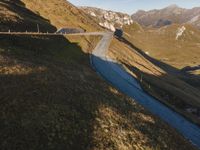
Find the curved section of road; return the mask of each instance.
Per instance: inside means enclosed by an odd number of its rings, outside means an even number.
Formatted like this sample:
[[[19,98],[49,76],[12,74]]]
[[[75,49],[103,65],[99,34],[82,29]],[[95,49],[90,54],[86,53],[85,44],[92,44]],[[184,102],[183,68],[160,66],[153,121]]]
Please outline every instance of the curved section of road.
[[[101,76],[119,90],[132,98],[147,109],[154,114],[158,116],[163,120],[176,129],[187,139],[195,145],[200,149],[200,128],[183,117],[179,114],[175,112],[171,109],[161,103],[160,102],[149,95],[144,91],[142,89],[138,81],[125,71],[122,66],[113,60],[109,58],[106,54],[108,50],[110,43],[112,39],[112,33],[106,33],[102,34],[103,33],[99,34],[104,36],[93,51],[91,57],[91,63],[92,65]]]

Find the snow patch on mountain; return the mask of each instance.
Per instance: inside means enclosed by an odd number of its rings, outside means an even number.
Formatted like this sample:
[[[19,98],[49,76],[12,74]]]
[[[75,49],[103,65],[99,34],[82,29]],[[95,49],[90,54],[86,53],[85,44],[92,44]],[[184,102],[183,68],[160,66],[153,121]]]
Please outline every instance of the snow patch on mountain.
[[[99,25],[100,25],[112,31],[116,31],[115,30],[116,25],[118,27],[122,27],[124,25],[130,25],[134,23],[134,22],[131,17],[127,14],[118,12],[111,11],[109,10],[105,10],[97,8],[91,7],[79,7],[83,10],[88,14],[93,17],[98,21]]]
[[[94,12],[90,12],[90,15],[94,17],[96,17],[96,14]]]
[[[107,21],[103,22],[104,23],[100,22],[99,25],[110,30],[114,32],[116,30],[113,24],[112,24]]]
[[[183,26],[179,28],[178,29],[176,33],[176,40],[178,40],[180,36],[181,37],[182,36],[186,29],[185,26]]]
[[[102,11],[103,14],[102,15],[104,19],[115,24],[116,23],[122,25],[129,25],[133,23],[133,21],[130,16],[123,14],[124,15],[120,14],[116,13],[117,12],[107,11]]]

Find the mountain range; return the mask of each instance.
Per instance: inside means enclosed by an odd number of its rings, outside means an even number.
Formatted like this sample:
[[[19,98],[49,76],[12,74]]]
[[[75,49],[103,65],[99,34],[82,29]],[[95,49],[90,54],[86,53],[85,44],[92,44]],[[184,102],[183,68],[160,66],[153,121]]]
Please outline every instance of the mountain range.
[[[193,25],[197,27],[198,28],[200,28],[200,7],[197,7],[190,9],[181,8],[176,5],[171,5],[167,7],[162,9],[156,9],[148,11],[140,10],[132,15],[131,18],[135,21],[144,26],[151,27],[159,27],[175,23],[181,24],[185,23]]]
[[[90,16],[97,20],[99,24],[100,25],[110,30],[114,31],[116,26],[120,27],[124,25],[130,25],[136,22],[145,27],[156,27],[156,28],[168,25],[175,24],[190,24],[200,29],[200,7],[196,7],[191,9],[188,9],[182,8],[176,5],[171,5],[162,9],[156,9],[148,11],[140,10],[135,13],[131,15],[124,13],[107,10],[91,7],[79,7],[83,10]]]

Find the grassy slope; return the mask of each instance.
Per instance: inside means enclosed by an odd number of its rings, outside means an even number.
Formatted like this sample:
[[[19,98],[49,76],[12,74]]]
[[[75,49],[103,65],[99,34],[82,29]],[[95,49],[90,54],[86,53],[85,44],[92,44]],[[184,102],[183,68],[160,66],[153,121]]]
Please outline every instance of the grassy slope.
[[[194,67],[194,66],[198,66],[200,62],[200,53],[199,48],[200,48],[199,44],[200,38],[200,31],[189,25],[185,25],[186,29],[182,37],[179,38],[179,40],[175,40],[176,34],[177,29],[181,26],[179,25],[174,25],[170,26],[164,27],[158,30],[148,30],[145,32],[133,32],[129,34],[134,36],[125,37],[130,41],[137,47],[144,51],[149,53],[151,57],[152,57],[159,61],[167,65],[161,65],[162,68],[167,72],[179,72],[176,76],[188,83],[194,87],[200,90],[200,82],[199,71],[192,71],[185,74],[180,74],[180,69],[181,69],[187,66]]]
[[[39,40],[32,38],[26,42],[30,45],[37,45],[38,41],[42,46],[39,52],[33,50],[38,48],[31,49],[26,45],[19,45],[6,41],[13,47],[7,48],[1,48],[0,86],[1,94],[1,112],[0,119],[1,123],[0,134],[1,147],[9,149],[80,149],[103,149],[107,148],[114,149],[148,149],[193,149],[179,134],[157,118],[152,115],[130,99],[119,93],[97,76],[95,72],[91,70],[87,57],[78,46],[71,44],[61,37],[61,39],[56,38]],[[53,51],[62,51],[66,60],[61,61],[60,57],[54,57],[57,55],[50,55]],[[50,43],[56,41],[61,47],[54,47]],[[16,37],[15,41],[21,40]],[[22,40],[27,41],[28,37]],[[175,137],[178,141],[173,141]]]
[[[182,37],[179,38],[179,40],[175,40],[176,36],[177,29],[182,26],[178,25],[172,25],[170,26],[165,27],[158,29],[149,29],[142,32],[132,32],[128,31],[130,27],[126,27],[125,30],[129,33],[130,37],[126,36],[128,37],[130,41],[133,41],[135,45],[145,51],[149,52],[149,54],[153,57],[166,63],[176,68],[180,69],[186,66],[193,66],[198,65],[200,61],[200,56],[199,58],[200,53],[199,51],[200,31],[196,29],[189,25],[185,25],[186,29]],[[133,29],[137,27],[132,27]]]
[[[198,32],[194,32],[193,36],[190,31],[190,26],[186,26],[188,31],[183,36],[179,41],[175,41],[175,33],[171,31],[177,31],[173,28],[178,28],[177,24],[167,28],[160,29],[159,33],[155,31],[145,31],[135,24],[130,28],[125,26],[125,38],[126,36],[125,42],[132,46],[135,51],[128,47],[123,51],[119,51],[117,47],[124,47],[125,45],[119,43],[119,41],[113,41],[113,47],[111,51],[111,55],[127,66],[128,68],[141,82],[144,88],[151,94],[159,99],[163,102],[169,105],[193,120],[195,122],[199,124],[200,122],[198,118],[197,114],[192,114],[187,112],[186,109],[187,107],[199,108],[199,76],[190,74],[182,75],[177,68],[184,65],[184,64],[188,64],[194,61],[199,62],[198,57],[198,48],[193,46],[198,40]],[[168,57],[170,61],[161,61],[164,57]],[[147,50],[151,54],[149,56],[145,54]],[[185,45],[186,49],[182,49]],[[173,67],[172,64],[177,67]]]
[[[0,144],[2,149],[85,149],[179,149],[195,149],[176,132],[167,125],[130,99],[121,94],[103,81],[90,67],[88,56],[89,51],[95,46],[99,38],[89,37],[79,38],[59,36],[61,37],[13,36],[0,36],[0,89],[1,93],[0,98]],[[48,14],[56,13],[49,10]],[[47,26],[54,27],[53,25],[49,24]],[[14,15],[20,15],[15,12]],[[42,24],[47,21],[41,21]],[[81,41],[79,46],[77,42]],[[58,5],[62,8],[63,5]]]
[[[0,31],[9,31],[7,30],[14,31],[23,31],[23,32],[27,30],[28,31],[37,31],[37,23],[40,27],[40,31],[47,31],[51,32],[56,31],[56,28],[54,26],[50,25],[48,20],[40,16],[39,16],[28,9],[24,7],[24,3],[20,2],[22,1],[7,0],[4,0],[0,1],[0,18],[1,16],[0,25]]]
[[[41,16],[43,16],[48,19],[51,20],[51,24],[52,24],[58,28],[67,27],[76,27],[84,29],[88,31],[91,31],[102,30],[93,20],[90,16],[88,16],[82,11],[78,9],[74,6],[68,2],[67,2],[64,0],[46,0],[44,4],[44,1],[42,0],[21,0],[27,5],[25,6],[37,13]],[[54,13],[49,13],[49,12],[53,12]],[[34,4],[38,3],[37,4],[37,5]]]

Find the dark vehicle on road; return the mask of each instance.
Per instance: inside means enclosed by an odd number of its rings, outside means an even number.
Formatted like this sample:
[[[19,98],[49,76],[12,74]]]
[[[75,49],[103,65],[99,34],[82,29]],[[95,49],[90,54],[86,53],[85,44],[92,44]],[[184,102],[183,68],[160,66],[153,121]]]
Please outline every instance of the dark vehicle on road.
[[[123,30],[121,29],[116,29],[114,33],[114,34],[117,38],[121,38],[123,35]]]

